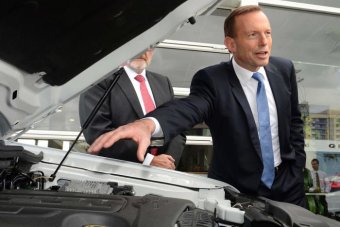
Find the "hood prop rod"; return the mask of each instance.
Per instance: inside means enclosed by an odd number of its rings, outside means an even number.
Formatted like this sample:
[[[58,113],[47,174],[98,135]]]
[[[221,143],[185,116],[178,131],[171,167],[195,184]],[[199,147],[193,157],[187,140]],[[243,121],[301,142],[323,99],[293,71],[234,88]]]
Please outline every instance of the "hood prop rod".
[[[69,149],[56,169],[52,175],[48,178],[50,182],[54,181],[55,178],[58,171],[64,162],[76,143],[83,132],[88,126],[91,122],[101,106],[107,97],[111,92],[113,88],[118,81],[121,75],[124,71],[124,68],[122,67],[113,73],[114,79],[108,88],[100,99],[83,125],[75,140],[74,140]]]

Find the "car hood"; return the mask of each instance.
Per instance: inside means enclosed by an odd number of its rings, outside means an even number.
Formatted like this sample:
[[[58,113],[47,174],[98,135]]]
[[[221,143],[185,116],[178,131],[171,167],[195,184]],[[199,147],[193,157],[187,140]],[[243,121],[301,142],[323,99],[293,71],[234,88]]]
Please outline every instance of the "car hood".
[[[0,84],[0,133],[1,139],[13,139],[24,132],[34,127],[34,125],[55,112],[65,103],[73,98],[88,87],[117,70],[119,66],[127,60],[139,54],[151,45],[157,44],[184,24],[188,22],[188,18],[204,13],[219,2],[218,0],[177,0],[167,1],[145,0],[126,0],[122,1],[102,0],[73,1],[61,0],[57,1],[29,0],[18,0],[14,1],[1,1],[0,6]]]

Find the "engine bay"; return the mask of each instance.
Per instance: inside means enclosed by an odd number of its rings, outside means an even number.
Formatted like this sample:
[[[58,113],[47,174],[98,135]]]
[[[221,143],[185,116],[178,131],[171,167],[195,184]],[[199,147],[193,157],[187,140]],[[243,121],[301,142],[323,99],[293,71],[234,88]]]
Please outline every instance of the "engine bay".
[[[159,182],[151,188],[154,183],[147,180],[143,183],[136,181],[127,181],[128,176],[115,175],[107,181],[102,174],[84,169],[80,170],[82,174],[76,175],[77,168],[71,168],[68,162],[66,167],[59,172],[58,177],[51,182],[51,174],[58,165],[49,163],[44,160],[44,155],[47,151],[32,152],[21,146],[0,144],[0,149],[0,221],[2,226],[73,226],[117,226],[121,227],[130,226],[165,226],[189,227],[194,226],[208,227],[227,226],[262,226],[276,227],[301,226],[339,226],[339,222],[319,215],[314,214],[305,209],[291,204],[278,202],[259,197],[254,197],[240,193],[228,187],[218,188],[185,188],[185,186],[176,186],[175,192],[173,184]],[[214,194],[224,193],[219,197]],[[164,190],[163,194],[155,192]],[[44,165],[49,167],[43,171]],[[194,200],[195,195],[199,201]],[[103,162],[97,162],[102,166]],[[182,187],[186,189],[181,191]]]

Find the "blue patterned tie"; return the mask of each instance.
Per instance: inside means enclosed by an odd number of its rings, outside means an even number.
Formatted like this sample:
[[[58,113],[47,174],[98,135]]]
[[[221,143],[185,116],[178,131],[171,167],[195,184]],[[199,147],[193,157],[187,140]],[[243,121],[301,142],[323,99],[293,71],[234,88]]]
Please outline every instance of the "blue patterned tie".
[[[264,184],[269,188],[271,188],[275,177],[274,162],[272,144],[271,130],[270,123],[269,108],[264,84],[263,80],[263,76],[259,73],[255,72],[252,77],[258,81],[257,94],[256,98],[257,104],[258,117],[259,129],[259,135],[262,157],[264,167],[261,179]]]

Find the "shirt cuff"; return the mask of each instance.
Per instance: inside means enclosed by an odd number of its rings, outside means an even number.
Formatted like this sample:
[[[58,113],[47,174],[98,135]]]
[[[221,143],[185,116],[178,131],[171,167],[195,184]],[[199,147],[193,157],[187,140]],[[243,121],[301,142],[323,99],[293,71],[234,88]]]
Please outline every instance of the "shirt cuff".
[[[151,163],[154,157],[155,156],[149,153],[148,152],[142,164],[144,165],[148,165],[148,167]]]
[[[164,135],[164,134],[160,125],[157,119],[153,117],[147,117],[143,119],[149,119],[153,121],[155,125],[155,129],[152,134],[152,137],[163,137]]]

